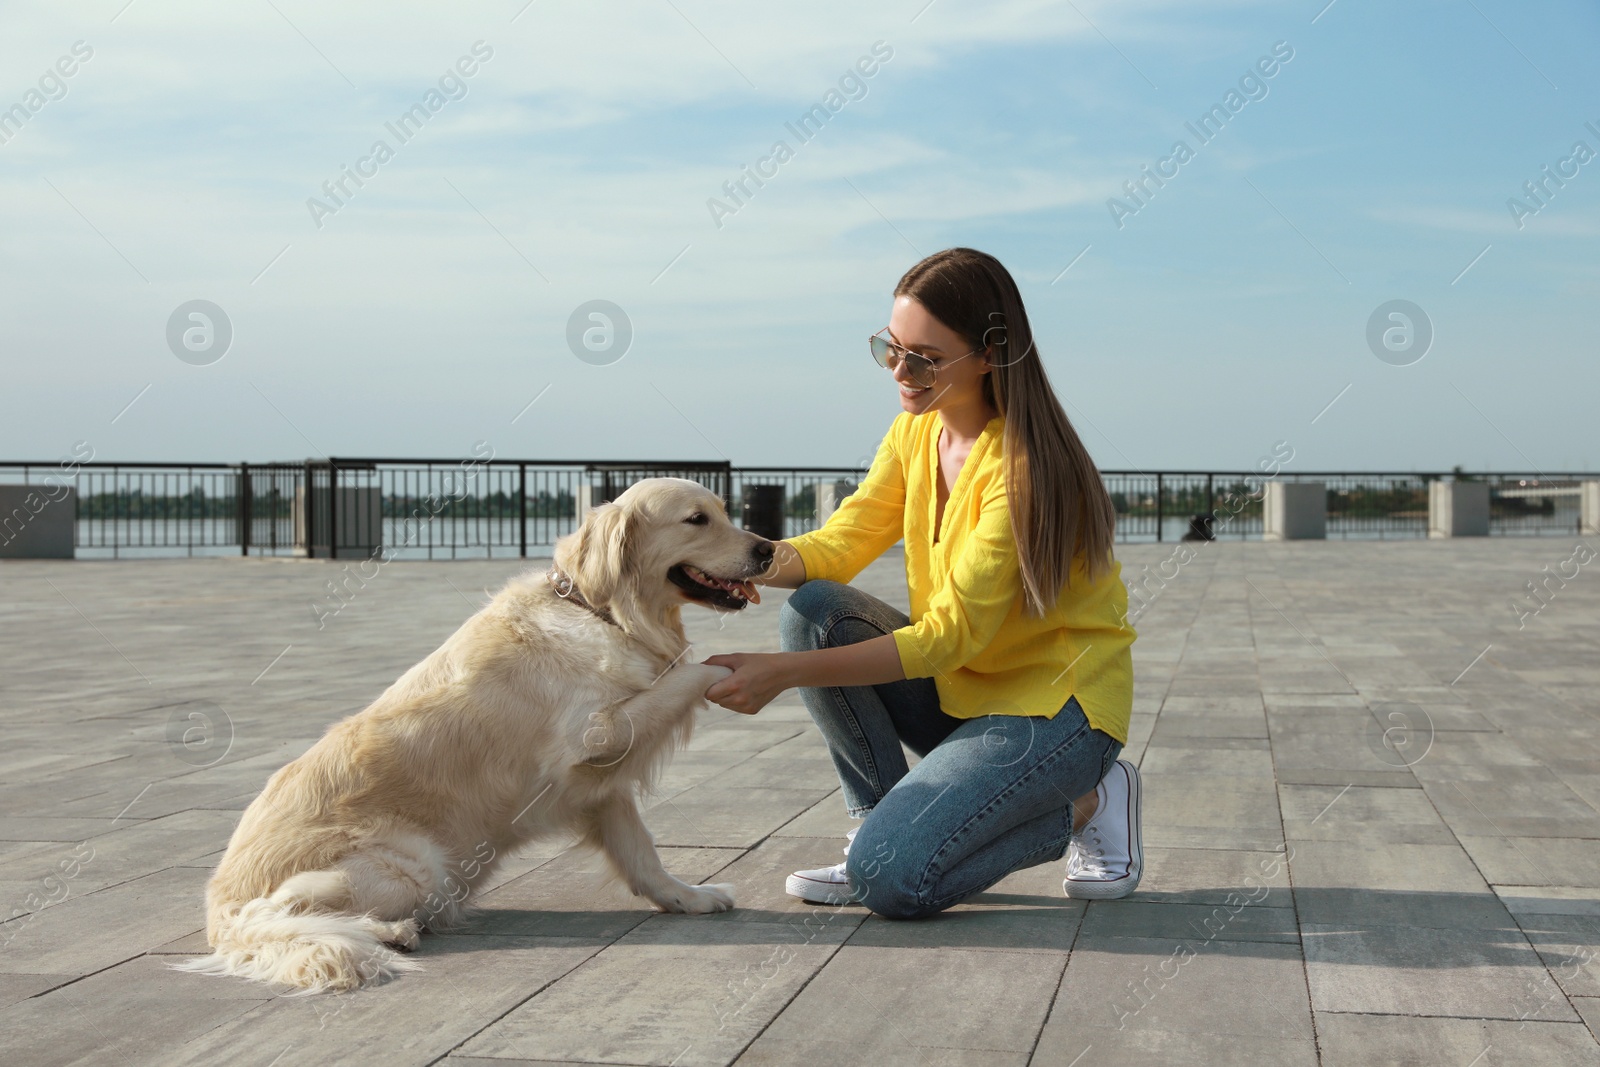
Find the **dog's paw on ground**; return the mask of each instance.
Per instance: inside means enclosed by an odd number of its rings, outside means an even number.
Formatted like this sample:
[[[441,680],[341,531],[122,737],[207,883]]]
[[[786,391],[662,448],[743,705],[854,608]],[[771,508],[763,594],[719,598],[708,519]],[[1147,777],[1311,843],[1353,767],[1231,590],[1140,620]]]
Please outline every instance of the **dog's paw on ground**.
[[[417,949],[420,943],[421,925],[414,917],[384,924],[380,936],[384,944],[403,953],[409,953]]]
[[[734,907],[733,885],[729,884],[705,884],[691,887],[691,893],[682,910],[689,914],[706,914],[727,911]]]
[[[675,890],[655,902],[658,909],[669,913],[692,914],[710,914],[729,910],[734,907],[733,884],[722,884],[688,885],[683,883]]]

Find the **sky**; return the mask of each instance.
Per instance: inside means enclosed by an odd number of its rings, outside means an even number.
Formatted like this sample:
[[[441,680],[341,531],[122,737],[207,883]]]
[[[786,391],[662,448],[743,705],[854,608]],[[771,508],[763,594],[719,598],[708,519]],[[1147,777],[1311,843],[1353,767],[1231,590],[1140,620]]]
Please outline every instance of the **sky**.
[[[1055,391],[1103,470],[1247,470],[1286,441],[1296,470],[1600,471],[1594,309],[1600,305],[1600,11],[1593,3],[1453,0],[1294,2],[949,0],[761,5],[703,0],[400,2],[72,0],[0,4],[0,460],[52,460],[89,448],[97,461],[262,461],[327,456],[466,458],[485,441],[499,459],[729,459],[736,465],[853,466],[867,463],[900,404],[865,340],[887,322],[895,281],[922,256],[958,244],[993,252],[1016,276]]]

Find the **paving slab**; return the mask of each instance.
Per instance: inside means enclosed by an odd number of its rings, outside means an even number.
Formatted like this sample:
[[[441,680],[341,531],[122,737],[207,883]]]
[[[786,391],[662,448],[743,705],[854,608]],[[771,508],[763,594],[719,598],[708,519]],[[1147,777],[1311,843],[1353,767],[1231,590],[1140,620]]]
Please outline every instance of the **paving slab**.
[[[1158,743],[1153,739],[1139,765],[1141,770],[1155,776],[1224,774],[1245,778],[1272,778],[1274,773],[1270,743],[1264,738],[1185,738],[1180,740],[1164,735]]]
[[[424,1065],[437,1060],[603,949],[605,941],[579,938],[457,936],[425,942],[415,955],[423,969],[382,985],[351,994],[311,997],[274,997],[180,1045],[166,1062],[177,1067],[203,1067],[220,1062],[257,1067],[272,1067],[273,1063]],[[240,985],[236,980],[211,978],[210,982]]]
[[[1302,942],[1313,1005],[1318,1012],[1340,1012],[1571,1021],[1577,1015],[1543,961],[1517,927],[1485,930],[1438,927],[1329,925],[1302,923]]]
[[[1203,905],[1236,904],[1240,896],[1262,906],[1278,908],[1293,907],[1289,884],[1288,852],[1275,850],[1241,850],[1162,848],[1146,847],[1144,874],[1134,900]]]
[[[77,980],[78,976],[73,975],[25,974],[0,974],[0,1007],[5,1007],[38,995],[58,986]]]
[[[658,845],[750,848],[837,789],[814,772],[807,788],[731,788],[712,783],[699,785],[651,805],[642,815]]]
[[[1349,785],[1343,788],[1288,785],[1279,785],[1285,836],[1290,840],[1340,840],[1388,846],[1413,845],[1454,845],[1455,837],[1426,795],[1419,791]]]
[[[1600,1046],[1581,1024],[1477,1019],[1412,1017],[1388,1014],[1353,1014],[1322,1012],[1317,1015],[1322,1067],[1438,1067],[1442,1065],[1538,1064],[1553,1067],[1581,1067],[1595,1063],[1600,1054]]]
[[[1453,778],[1440,780],[1423,777],[1423,787],[1440,816],[1460,835],[1583,839],[1600,840],[1600,814],[1584,799],[1545,769],[1539,780],[1516,780],[1507,775],[1502,781],[1465,781]]]
[[[1543,960],[1557,984],[1570,996],[1600,996],[1600,891],[1577,887],[1496,887],[1496,891],[1520,928]]]
[[[72,897],[39,912],[0,926],[0,937],[11,937],[0,951],[0,969],[8,973],[59,974],[88,974],[137,956],[156,946],[204,926],[203,894],[206,870],[174,867],[80,897]],[[13,934],[9,928],[15,923],[21,927]]]
[[[661,917],[644,924],[462,1045],[462,1052],[480,1056],[648,1064],[727,1064],[768,1025],[838,948],[845,929],[825,930],[811,941],[802,941],[789,923],[694,923],[691,917]]]
[[[232,1019],[245,1015],[272,998],[269,990],[173,971],[159,959],[144,956],[14,1004],[0,1012],[0,1062],[30,1065],[179,1062],[179,1047]]]
[[[1411,925],[1505,931],[1515,926],[1505,906],[1485,882],[1463,848],[1453,845],[1392,844],[1375,851],[1368,843],[1338,840],[1305,840],[1293,842],[1289,864],[1295,880],[1294,901],[1301,922],[1353,926]]]
[[[1276,792],[1270,778],[1225,775],[1225,761],[1221,760],[1210,774],[1152,774],[1144,784],[1142,800],[1145,821],[1156,827],[1199,826],[1278,829],[1281,823]],[[1160,748],[1160,739],[1152,739],[1150,755]]]
[[[1279,766],[1276,771],[1276,780],[1281,785],[1331,786],[1340,789],[1347,785],[1378,788],[1400,788],[1421,789],[1421,784],[1409,770],[1383,771],[1370,771],[1305,768],[1291,768]]]
[[[1156,902],[1134,896],[1123,900],[1091,902],[1082,925],[1084,938],[1121,937],[1157,937],[1185,943],[1200,943],[1218,940],[1258,941],[1299,944],[1299,933],[1293,907],[1276,907],[1253,903],[1248,893],[1240,890],[1219,902],[1199,904]]]
[[[747,1062],[795,1063],[842,1056],[853,1062],[910,1062],[929,1051],[962,1051],[969,1055],[933,1061],[982,1063],[984,1053],[1026,1057],[1050,1008],[1055,985],[1066,962],[1066,953],[1002,953],[953,948],[900,948],[858,946],[852,942],[832,956],[818,974],[752,1045]],[[949,1010],[959,1002],[963,1010]]]
[[[771,832],[773,837],[809,837],[834,839],[841,849],[845,846],[849,831],[860,824],[861,820],[852,818],[847,813],[842,793],[836,788],[833,792],[798,814],[792,819]],[[827,855],[829,850],[824,850],[823,855]]]
[[[1299,947],[1291,944],[1177,941],[1165,938],[1084,936],[1074,950],[1034,1057],[1037,1063],[1069,1063],[1089,1049],[1081,1063],[1316,1063],[1311,1013]]]
[[[1562,886],[1600,888],[1600,842],[1578,838],[1511,838],[1500,836],[1459,835],[1459,840],[1486,879],[1496,886]]]
[[[1600,997],[1587,997],[1573,996],[1571,1001],[1580,1014],[1596,1041],[1600,1044]]]

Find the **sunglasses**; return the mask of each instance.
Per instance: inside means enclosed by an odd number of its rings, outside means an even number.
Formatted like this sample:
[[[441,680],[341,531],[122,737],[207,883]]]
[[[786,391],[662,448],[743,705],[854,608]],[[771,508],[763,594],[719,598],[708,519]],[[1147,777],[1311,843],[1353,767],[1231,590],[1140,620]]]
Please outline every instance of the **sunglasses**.
[[[894,373],[904,361],[911,383],[919,387],[928,387],[933,385],[940,367],[981,351],[977,349],[941,362],[906,348],[896,343],[887,336],[888,326],[868,338],[873,358],[878,365]]]

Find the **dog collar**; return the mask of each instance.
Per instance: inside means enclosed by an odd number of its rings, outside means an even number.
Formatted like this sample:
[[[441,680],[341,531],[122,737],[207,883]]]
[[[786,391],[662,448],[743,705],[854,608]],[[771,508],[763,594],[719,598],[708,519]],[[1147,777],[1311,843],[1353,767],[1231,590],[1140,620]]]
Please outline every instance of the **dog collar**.
[[[545,576],[557,595],[578,605],[610,624],[621,627],[609,611],[595,607],[584,598],[569,575],[552,566]]]

